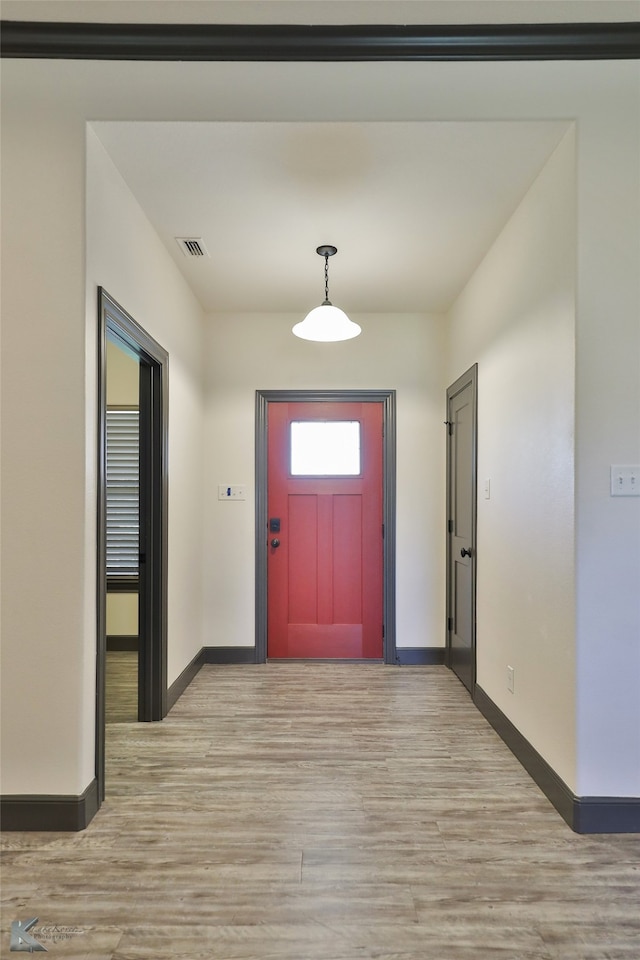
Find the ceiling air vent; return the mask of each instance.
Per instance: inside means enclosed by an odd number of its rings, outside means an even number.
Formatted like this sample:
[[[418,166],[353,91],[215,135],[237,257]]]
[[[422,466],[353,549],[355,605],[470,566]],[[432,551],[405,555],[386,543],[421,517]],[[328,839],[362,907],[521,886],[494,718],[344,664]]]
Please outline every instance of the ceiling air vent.
[[[183,254],[188,257],[208,257],[210,256],[202,239],[200,238],[175,238]]]

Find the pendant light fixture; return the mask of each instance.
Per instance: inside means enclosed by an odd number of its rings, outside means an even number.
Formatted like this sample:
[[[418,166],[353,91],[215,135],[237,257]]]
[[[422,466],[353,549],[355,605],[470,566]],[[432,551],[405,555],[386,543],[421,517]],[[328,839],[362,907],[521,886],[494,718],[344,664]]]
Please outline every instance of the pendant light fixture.
[[[292,329],[294,335],[310,341],[331,342],[351,339],[361,334],[361,327],[350,319],[340,308],[334,306],[329,299],[328,280],[328,258],[337,253],[337,248],[332,245],[321,245],[316,250],[317,254],[325,258],[325,298],[322,304],[311,310],[302,322],[297,323]]]

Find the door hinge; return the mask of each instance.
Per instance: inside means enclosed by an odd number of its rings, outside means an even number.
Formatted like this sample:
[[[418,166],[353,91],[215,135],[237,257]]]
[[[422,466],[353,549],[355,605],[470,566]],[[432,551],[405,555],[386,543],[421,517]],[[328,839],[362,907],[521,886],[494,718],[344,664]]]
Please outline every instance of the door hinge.
[[[447,622],[447,628],[448,632],[454,631],[453,630],[453,619],[452,617],[448,617]]]
[[[382,635],[383,641],[385,638],[385,626],[383,622],[382,627]]]
[[[448,421],[444,421],[444,423],[447,427],[447,431],[449,435],[453,435],[454,422],[447,420]]]
[[[386,525],[382,524],[382,536],[383,540],[385,536],[385,526]]]
[[[453,520],[448,520],[447,524],[448,532],[449,534],[453,533],[454,529]]]

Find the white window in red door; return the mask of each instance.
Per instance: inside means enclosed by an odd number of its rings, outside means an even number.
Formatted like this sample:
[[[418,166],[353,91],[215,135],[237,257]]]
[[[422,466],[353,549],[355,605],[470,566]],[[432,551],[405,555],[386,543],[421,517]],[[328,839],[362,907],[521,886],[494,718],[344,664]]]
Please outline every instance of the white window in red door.
[[[362,471],[361,460],[361,425],[359,421],[292,421],[290,427],[290,473],[291,477],[318,476],[360,476]]]

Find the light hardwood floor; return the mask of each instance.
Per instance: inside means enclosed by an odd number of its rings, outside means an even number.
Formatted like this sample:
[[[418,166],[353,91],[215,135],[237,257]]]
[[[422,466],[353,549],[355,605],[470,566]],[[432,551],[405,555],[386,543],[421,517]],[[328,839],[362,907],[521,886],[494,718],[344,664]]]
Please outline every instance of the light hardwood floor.
[[[80,834],[4,834],[2,949],[8,951],[10,921],[37,916],[51,957],[98,960],[506,960],[638,960],[640,956],[640,836],[580,836],[573,834],[472,704],[462,685],[444,667],[400,668],[379,665],[272,663],[262,666],[205,666],[165,721],[156,724],[112,723],[108,725],[108,798],[89,828]]]
[[[138,717],[138,653],[127,651],[107,651],[106,658],[105,719],[107,724],[116,722],[137,721]]]

